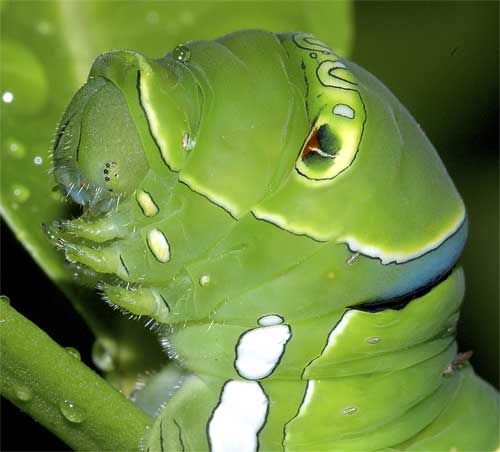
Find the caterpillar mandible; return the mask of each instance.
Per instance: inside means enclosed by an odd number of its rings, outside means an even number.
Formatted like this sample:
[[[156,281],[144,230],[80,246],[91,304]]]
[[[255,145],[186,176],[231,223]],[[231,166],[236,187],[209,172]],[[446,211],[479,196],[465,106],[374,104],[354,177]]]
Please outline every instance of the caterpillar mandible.
[[[166,350],[189,374],[158,415],[154,427],[145,435],[143,447],[149,451],[228,451],[465,450],[493,450],[496,446],[497,395],[465,363],[456,361],[455,330],[464,289],[463,271],[455,266],[466,240],[467,222],[464,204],[433,147],[411,115],[379,80],[357,65],[342,58],[312,34],[253,31],[235,32],[212,41],[195,41],[179,46],[160,60],[129,51],[106,53],[95,61],[87,82],[69,104],[58,129],[53,151],[55,178],[64,192],[85,209],[80,218],[55,222],[51,232],[69,260],[93,271],[108,302],[135,315],[146,315],[158,323]]]

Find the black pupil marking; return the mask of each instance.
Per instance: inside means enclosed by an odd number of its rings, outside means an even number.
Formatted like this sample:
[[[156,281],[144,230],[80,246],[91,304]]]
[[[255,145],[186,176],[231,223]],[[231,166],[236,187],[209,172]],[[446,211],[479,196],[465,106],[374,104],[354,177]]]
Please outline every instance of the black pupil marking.
[[[341,147],[336,135],[333,132],[328,124],[323,124],[314,132],[306,145],[302,154],[302,160],[309,166],[313,167],[318,166],[318,170],[326,164],[329,168]]]

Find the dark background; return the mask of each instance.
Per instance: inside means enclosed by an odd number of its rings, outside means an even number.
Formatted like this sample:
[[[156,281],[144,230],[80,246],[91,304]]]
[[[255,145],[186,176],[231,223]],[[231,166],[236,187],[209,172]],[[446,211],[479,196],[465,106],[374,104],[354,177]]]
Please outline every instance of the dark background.
[[[499,348],[498,325],[499,313],[498,292],[498,237],[499,229],[498,206],[498,128],[499,118],[498,95],[498,2],[361,2],[355,4],[355,41],[352,59],[379,77],[414,115],[438,150],[466,203],[470,221],[470,235],[462,260],[467,278],[467,293],[459,329],[460,350],[474,350],[472,361],[477,372],[498,388],[498,364]],[[25,303],[22,307],[22,314],[33,320],[59,344],[78,348],[86,365],[92,366],[90,352],[93,340],[90,331],[62,294],[34,263],[2,222],[1,237],[1,291],[16,300],[37,299],[37,303]],[[2,450],[67,450],[66,446],[7,401],[2,400]]]

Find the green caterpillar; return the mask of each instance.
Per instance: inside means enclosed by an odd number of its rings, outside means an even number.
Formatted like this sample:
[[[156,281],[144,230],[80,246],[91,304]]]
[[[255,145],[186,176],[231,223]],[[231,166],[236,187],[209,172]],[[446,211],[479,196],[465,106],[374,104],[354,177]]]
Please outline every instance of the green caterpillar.
[[[102,55],[94,63],[88,81],[75,96],[61,120],[54,146],[54,174],[63,191],[85,210],[76,220],[55,222],[51,232],[69,260],[93,271],[108,302],[133,314],[148,316],[158,323],[166,350],[188,372],[179,389],[159,388],[157,397],[168,400],[144,440],[145,451],[252,451],[493,450],[497,445],[498,396],[457,353],[455,334],[464,287],[463,271],[455,266],[466,240],[467,223],[464,205],[435,150],[412,117],[382,83],[355,64],[341,58],[316,37],[301,33],[275,34],[258,30],[236,32],[212,41],[193,41],[154,61],[134,52],[118,51]]]

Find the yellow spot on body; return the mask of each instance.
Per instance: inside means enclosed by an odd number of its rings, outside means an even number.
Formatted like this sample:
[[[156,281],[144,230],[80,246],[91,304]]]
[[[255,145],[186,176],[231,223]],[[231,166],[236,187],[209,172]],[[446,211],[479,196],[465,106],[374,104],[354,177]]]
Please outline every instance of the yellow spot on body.
[[[159,209],[155,202],[150,194],[140,189],[137,194],[136,199],[145,216],[150,217],[154,216],[158,213]]]
[[[148,232],[147,238],[147,242],[153,254],[157,260],[163,263],[170,261],[170,247],[168,242],[164,234],[159,229],[153,229]]]

